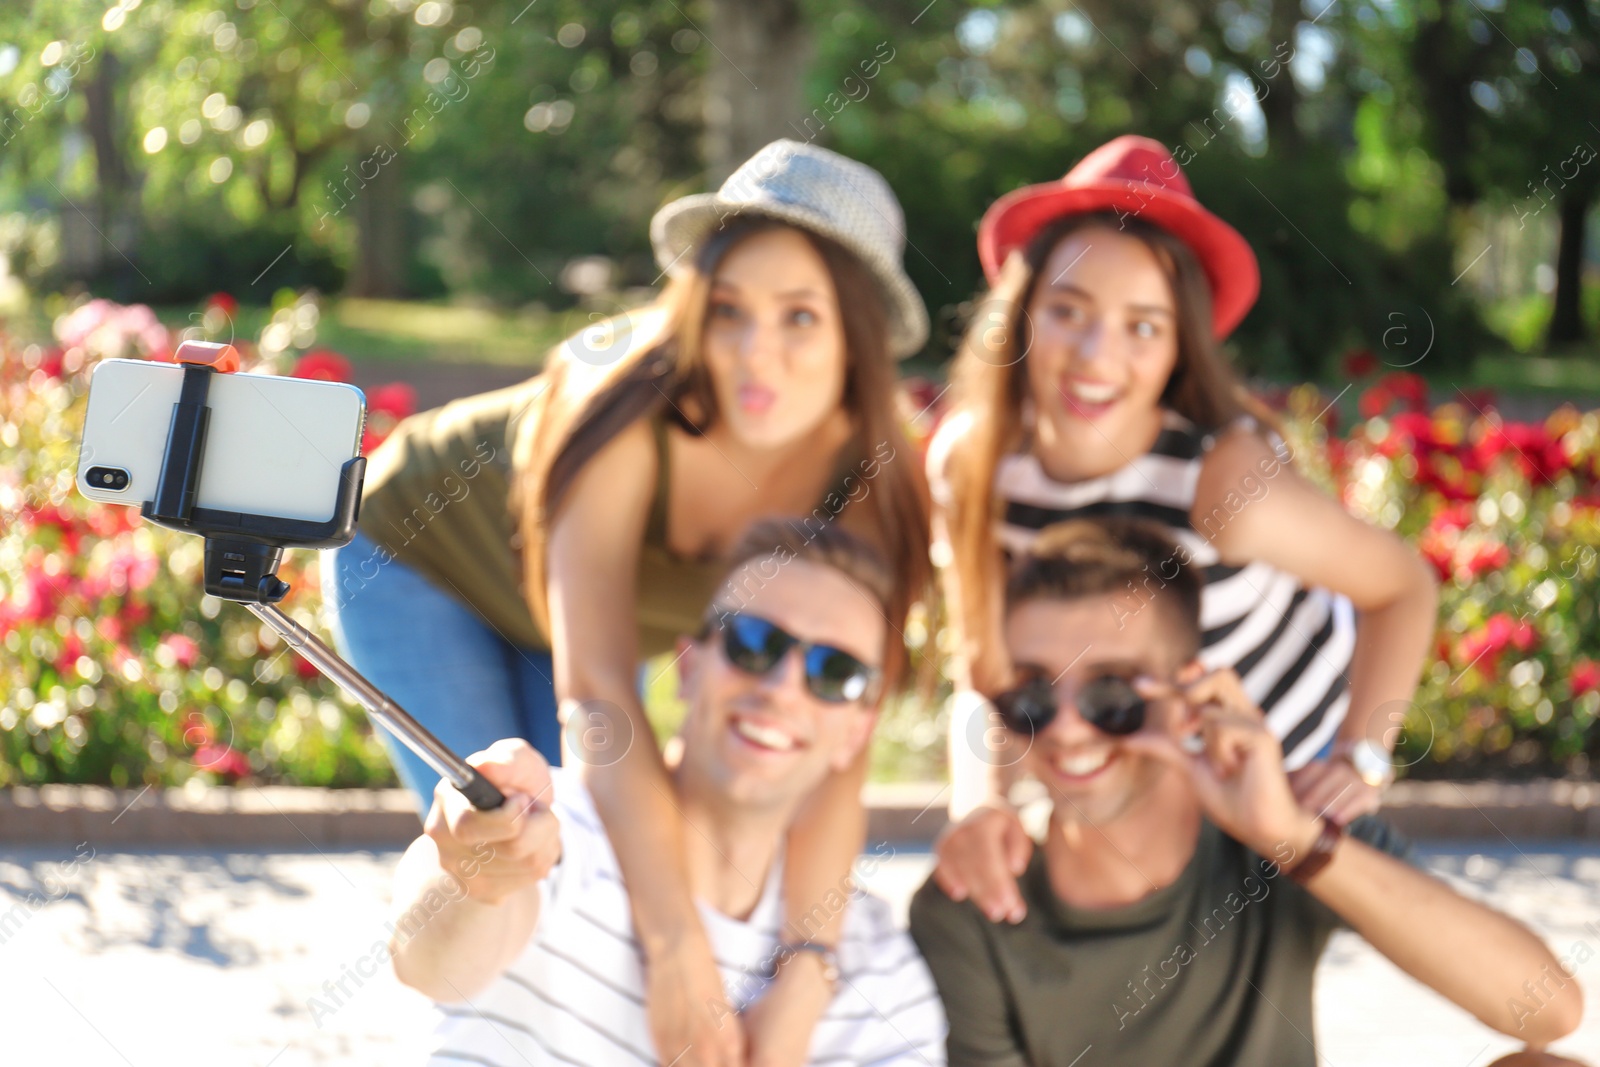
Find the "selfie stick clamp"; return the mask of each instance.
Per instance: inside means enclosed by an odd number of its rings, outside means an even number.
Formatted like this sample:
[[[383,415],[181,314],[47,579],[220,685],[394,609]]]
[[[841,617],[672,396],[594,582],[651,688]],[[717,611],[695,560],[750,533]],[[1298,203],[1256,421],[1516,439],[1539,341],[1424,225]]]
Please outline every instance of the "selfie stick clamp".
[[[237,371],[240,357],[232,345],[192,341],[181,344],[176,354],[184,375],[179,399],[175,404],[154,501],[144,501],[139,513],[154,524],[204,537],[204,592],[243,604],[281,635],[289,645],[359,702],[370,716],[460,790],[480,810],[496,809],[505,801],[502,793],[310,631],[276,606],[291,589],[277,574],[285,547],[328,548],[344,546],[354,537],[366,459],[358,455],[342,465],[335,514],[325,523],[196,507],[210,409],[206,402],[213,374]]]

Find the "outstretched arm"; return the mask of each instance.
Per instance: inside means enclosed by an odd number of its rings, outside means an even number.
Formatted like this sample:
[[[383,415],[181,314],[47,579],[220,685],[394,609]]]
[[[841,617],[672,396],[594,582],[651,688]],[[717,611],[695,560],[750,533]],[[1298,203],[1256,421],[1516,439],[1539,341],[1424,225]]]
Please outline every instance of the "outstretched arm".
[[[395,926],[388,946],[396,976],[403,983],[439,1001],[458,1002],[481,991],[506,970],[533,935],[539,912],[539,884],[560,856],[561,845],[555,816],[550,810],[552,783],[546,761],[523,740],[510,738],[467,760],[506,795],[505,805],[493,811],[476,811],[461,793],[444,780],[437,786],[424,833],[408,849],[396,870],[394,900]]]
[[[565,759],[576,763],[590,789],[628,885],[643,888],[630,894],[636,927],[646,961],[646,1003],[652,1035],[663,1060],[685,1066],[737,1064],[742,1057],[742,1035],[731,1011],[688,885],[682,824],[656,742],[635,687],[639,659],[635,612],[638,557],[646,526],[657,461],[648,423],[642,419],[627,428],[592,457],[577,476],[552,524],[548,560],[548,593],[556,690],[565,720]]]
[[[1338,845],[1332,861],[1309,881],[1307,889],[1399,967],[1493,1028],[1538,1049],[1574,1030],[1582,1019],[1582,990],[1545,944],[1524,925],[1496,910],[1462,896],[1440,880],[1358,840],[1346,839]],[[1531,997],[1525,983],[1538,993]]]
[[[1346,837],[1335,846],[1330,862],[1307,878],[1306,889],[1398,966],[1495,1029],[1540,1048],[1576,1028],[1582,1015],[1582,991],[1541,940],[1515,919],[1457,893],[1441,881],[1355,839]],[[1281,747],[1232,671],[1221,669],[1184,688],[1183,697],[1190,709],[1187,729],[1204,742],[1198,755],[1184,750],[1173,735],[1138,734],[1124,743],[1183,769],[1190,777],[1206,814],[1227,833],[1262,856],[1274,857],[1291,872],[1313,847],[1322,829],[1322,819],[1296,802],[1283,769]],[[1538,1009],[1529,1012],[1525,981],[1546,992]],[[1151,697],[1161,693],[1158,684],[1146,688]]]
[[[1277,458],[1270,446],[1255,433],[1237,432],[1224,438],[1206,458],[1191,518],[1197,531],[1212,540],[1226,563],[1264,561],[1303,580],[1347,596],[1358,613],[1355,648],[1350,667],[1349,710],[1336,742],[1341,746],[1369,740],[1392,750],[1424,665],[1437,622],[1437,582],[1419,555],[1396,534],[1361,520]],[[1362,782],[1344,760],[1315,763],[1295,773],[1295,790],[1303,805],[1344,822],[1379,807],[1378,791]]]

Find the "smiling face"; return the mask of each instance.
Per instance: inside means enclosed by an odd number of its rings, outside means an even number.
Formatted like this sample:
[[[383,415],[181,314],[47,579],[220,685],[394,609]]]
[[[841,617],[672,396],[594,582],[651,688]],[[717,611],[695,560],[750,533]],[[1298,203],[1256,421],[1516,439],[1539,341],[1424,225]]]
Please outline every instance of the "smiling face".
[[[684,773],[708,784],[724,801],[765,809],[799,802],[832,772],[846,768],[870,735],[876,716],[875,707],[860,700],[829,704],[807,690],[801,653],[792,648],[767,675],[752,675],[729,663],[722,648],[722,631],[715,623],[705,640],[680,643],[681,696],[689,706],[682,728]],[[834,567],[793,558],[746,597],[719,596],[711,610],[748,613],[767,620],[797,638],[846,651],[867,665],[881,668],[887,628],[881,608],[857,585]]]
[[[1024,601],[1007,614],[1005,638],[1020,679],[1041,676],[1054,679],[1059,710],[1052,722],[1034,736],[1021,767],[1048,787],[1061,813],[1101,826],[1117,818],[1171,769],[1156,759],[1128,750],[1121,739],[1098,730],[1079,715],[1074,702],[1084,682],[1108,674],[1130,679],[1141,674],[1169,683],[1182,672],[1193,672],[1172,632],[1174,628],[1162,611],[1150,606],[1122,618],[1123,626],[1115,625],[1117,597],[1109,595],[1067,600],[1043,598]],[[1182,704],[1175,699],[1150,700],[1143,731],[1178,731]]]
[[[1108,226],[1092,225],[1070,232],[1053,249],[1039,273],[1027,307],[1030,341],[1025,362],[1041,438],[1065,453],[1102,454],[1111,449],[1130,454],[1148,445],[1159,428],[1158,404],[1179,356],[1176,303],[1168,273],[1148,243]]]
[[[815,245],[796,229],[781,226],[757,231],[731,248],[714,271],[705,322],[704,351],[719,410],[734,438],[757,449],[779,447],[808,435],[840,407],[845,390],[847,351],[843,322],[833,279]]]

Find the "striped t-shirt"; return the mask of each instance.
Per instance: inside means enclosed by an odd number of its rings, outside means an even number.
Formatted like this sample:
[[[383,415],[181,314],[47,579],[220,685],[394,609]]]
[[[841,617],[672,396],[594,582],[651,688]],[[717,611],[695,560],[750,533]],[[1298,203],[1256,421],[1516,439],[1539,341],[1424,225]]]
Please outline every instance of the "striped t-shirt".
[[[485,991],[461,1004],[440,1004],[429,1067],[459,1067],[463,1064],[520,1067],[563,1065],[639,1067],[661,1063],[650,1036],[645,1008],[642,958],[617,860],[587,791],[574,771],[553,768],[552,808],[559,819],[563,858],[541,885],[541,909],[535,933],[511,967]],[[943,1067],[946,1019],[929,971],[908,934],[893,923],[887,903],[859,890],[853,900],[844,892],[824,906],[847,906],[838,956],[840,975],[836,994],[814,1032],[808,1063],[814,1067]],[[747,920],[737,921],[701,903],[700,910],[731,1006],[740,1011],[759,998],[768,985],[781,922],[781,848],[756,907]]]
[[[1224,508],[1202,519],[1198,532],[1190,519],[1201,469],[1211,441],[1183,416],[1169,410],[1163,414],[1163,428],[1150,451],[1109,474],[1072,483],[1053,481],[1030,451],[1003,456],[996,471],[995,490],[1004,507],[996,535],[1007,553],[1024,551],[1039,530],[1054,522],[1107,515],[1152,519],[1164,525],[1203,572],[1201,661],[1209,668],[1232,667],[1240,674],[1246,692],[1265,711],[1270,728],[1283,742],[1286,769],[1294,770],[1310,761],[1335,736],[1348,708],[1348,672],[1355,645],[1355,613],[1349,600],[1258,560],[1241,566],[1224,565],[1211,541],[1237,512],[1272,489],[1265,479],[1237,491],[1233,513]],[[1287,446],[1270,436],[1282,462],[1288,463]]]

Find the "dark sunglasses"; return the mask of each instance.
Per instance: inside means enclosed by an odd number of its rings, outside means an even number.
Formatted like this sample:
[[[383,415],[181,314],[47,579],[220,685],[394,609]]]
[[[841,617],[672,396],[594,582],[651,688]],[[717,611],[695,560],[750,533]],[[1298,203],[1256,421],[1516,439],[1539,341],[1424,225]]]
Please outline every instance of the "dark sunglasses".
[[[792,648],[800,649],[803,659],[805,683],[810,694],[825,702],[842,703],[862,699],[879,678],[880,671],[845,651],[828,645],[801,640],[765,618],[745,613],[725,613],[708,617],[701,636],[703,641],[714,627],[721,627],[723,654],[730,664],[746,673],[759,676],[771,672]]]
[[[1081,717],[1101,732],[1115,736],[1126,736],[1140,731],[1146,719],[1147,702],[1135,689],[1131,679],[1121,675],[1108,674],[1090,678],[1078,688],[1074,705]],[[1030,737],[1048,727],[1058,714],[1060,706],[1052,679],[1040,675],[994,698],[994,704],[1006,729]]]

